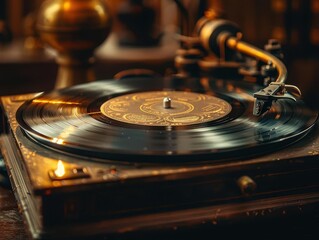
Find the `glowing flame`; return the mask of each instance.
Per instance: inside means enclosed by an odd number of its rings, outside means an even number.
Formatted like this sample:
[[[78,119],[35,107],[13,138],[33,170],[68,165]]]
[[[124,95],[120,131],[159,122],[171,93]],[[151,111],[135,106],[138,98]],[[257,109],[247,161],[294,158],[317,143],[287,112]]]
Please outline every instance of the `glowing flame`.
[[[59,159],[56,170],[54,172],[57,177],[63,177],[65,173],[65,169],[62,161],[60,160]]]

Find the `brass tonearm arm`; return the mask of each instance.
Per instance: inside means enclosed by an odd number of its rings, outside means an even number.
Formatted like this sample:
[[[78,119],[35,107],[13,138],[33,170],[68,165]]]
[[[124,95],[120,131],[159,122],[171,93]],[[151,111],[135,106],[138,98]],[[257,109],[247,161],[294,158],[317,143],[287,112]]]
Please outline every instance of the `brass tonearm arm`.
[[[299,95],[301,95],[301,92],[298,87],[291,85],[286,85],[285,83],[287,76],[287,71],[286,67],[283,62],[273,55],[267,52],[242,41],[240,41],[235,37],[229,37],[226,42],[226,44],[229,48],[237,51],[244,54],[258,59],[266,63],[271,64],[277,69],[278,75],[276,81],[272,82],[266,87],[255,93],[254,94],[255,100],[253,112],[254,115],[258,116],[269,110],[272,104],[272,101],[275,101],[279,99],[289,99],[295,101],[297,100],[291,95],[287,93],[290,90],[295,92]]]
[[[278,74],[276,80],[263,89],[253,94],[255,100],[253,114],[259,116],[269,110],[273,101],[280,99],[290,99],[296,101],[294,97],[286,92],[291,90],[300,95],[302,95],[298,87],[291,85],[286,85],[285,82],[287,78],[287,71],[286,67],[281,60],[268,52],[260,49],[252,45],[240,40],[241,33],[237,25],[229,21],[221,19],[202,19],[197,26],[198,35],[203,46],[221,57],[221,47],[224,50],[233,50],[257,59],[264,62],[269,65],[271,65],[277,70]]]

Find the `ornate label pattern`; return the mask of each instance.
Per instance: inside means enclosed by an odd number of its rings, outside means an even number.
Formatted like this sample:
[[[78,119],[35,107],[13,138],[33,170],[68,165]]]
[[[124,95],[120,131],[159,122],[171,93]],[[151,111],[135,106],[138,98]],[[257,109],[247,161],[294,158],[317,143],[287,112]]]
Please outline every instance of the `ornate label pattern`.
[[[183,126],[213,121],[224,117],[229,114],[232,108],[228,102],[219,98],[203,94],[197,93],[177,91],[155,91],[153,92],[144,92],[125,95],[113,98],[105,102],[101,107],[101,112],[107,117],[114,120],[126,123],[148,126]],[[166,109],[163,105],[163,99],[168,96],[171,100],[171,107]]]

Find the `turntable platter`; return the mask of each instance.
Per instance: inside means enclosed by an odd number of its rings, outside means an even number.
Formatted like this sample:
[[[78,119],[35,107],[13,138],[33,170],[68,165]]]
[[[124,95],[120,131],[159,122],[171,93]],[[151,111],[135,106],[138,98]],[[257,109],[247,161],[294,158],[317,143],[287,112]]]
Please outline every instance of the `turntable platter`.
[[[24,131],[34,140],[48,147],[61,151],[89,156],[94,160],[115,159],[126,161],[141,161],[162,162],[214,160],[231,159],[259,154],[286,146],[304,136],[317,120],[317,114],[307,108],[302,101],[293,102],[288,100],[276,101],[270,110],[263,117],[256,117],[252,115],[253,98],[252,93],[256,90],[256,86],[252,84],[227,81],[199,80],[188,87],[186,83],[174,88],[168,88],[163,81],[148,79],[126,79],[118,81],[100,81],[76,86],[43,94],[30,101],[25,102],[17,112],[17,120]],[[173,100],[166,110],[162,98],[169,97]],[[191,86],[192,92],[188,92]]]

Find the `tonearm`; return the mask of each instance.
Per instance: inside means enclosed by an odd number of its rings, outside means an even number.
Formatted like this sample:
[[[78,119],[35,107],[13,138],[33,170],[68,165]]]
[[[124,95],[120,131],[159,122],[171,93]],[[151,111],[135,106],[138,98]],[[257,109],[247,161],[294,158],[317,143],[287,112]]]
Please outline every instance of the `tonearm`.
[[[275,68],[278,73],[276,79],[267,86],[254,94],[255,101],[254,105],[253,114],[257,116],[261,115],[271,108],[272,102],[281,99],[288,99],[296,101],[296,98],[286,92],[291,91],[300,95],[301,95],[299,88],[293,85],[284,84],[287,78],[287,70],[285,65],[280,59],[268,52],[258,48],[241,40],[242,34],[237,25],[230,21],[222,19],[205,19],[203,22],[203,19],[197,28],[197,34],[201,43],[206,50],[214,52],[216,55],[220,56],[222,52],[232,50],[257,59]]]

